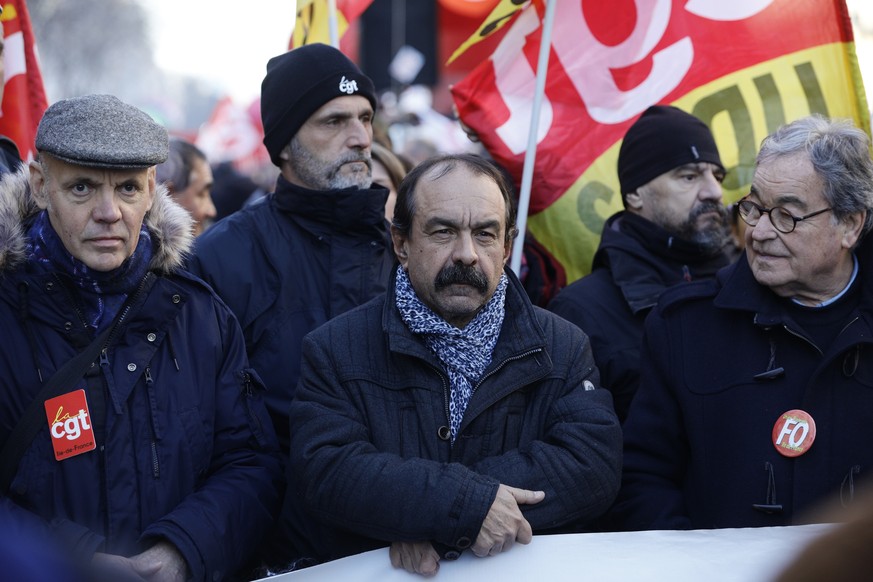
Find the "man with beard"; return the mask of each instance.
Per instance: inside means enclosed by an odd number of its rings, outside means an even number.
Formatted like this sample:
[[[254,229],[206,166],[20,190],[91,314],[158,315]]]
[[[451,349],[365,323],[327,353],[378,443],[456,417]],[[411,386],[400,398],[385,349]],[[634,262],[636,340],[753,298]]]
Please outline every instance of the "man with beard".
[[[873,422],[873,270],[869,232],[873,221],[873,170],[867,134],[850,123],[811,116],[784,126],[762,141],[749,194],[738,203],[740,217],[747,224],[744,255],[714,278],[667,289],[646,321],[641,363],[641,383],[625,424],[625,461],[621,495],[614,512],[625,529],[670,529],[779,526],[816,521],[826,517],[809,513],[824,501],[851,505],[862,484],[870,484],[873,450],[863,436]]]
[[[597,518],[615,496],[621,461],[621,433],[608,391],[601,389],[586,335],[563,319],[532,305],[518,279],[505,267],[516,231],[510,186],[494,164],[472,155],[434,157],[415,168],[400,185],[391,231],[399,265],[385,294],[313,331],[304,341],[301,379],[289,414],[293,425],[290,472],[296,481],[293,498],[306,511],[311,555],[323,561],[390,544],[391,564],[424,575],[436,574],[441,559],[455,559],[467,548],[480,558],[506,551],[515,543],[528,543],[533,534]]]
[[[651,106],[627,131],[619,151],[618,171],[624,209],[606,220],[590,274],[562,290],[547,308],[576,324],[588,334],[604,387],[613,393],[616,412],[623,423],[639,382],[639,362],[644,320],[664,290],[679,283],[713,276],[717,270],[730,262],[731,241],[727,212],[723,205],[721,184],[726,174],[710,129],[699,119],[672,106]]]
[[[299,377],[302,337],[335,316],[371,299],[385,290],[394,261],[384,208],[389,193],[383,186],[371,185],[370,151],[376,98],[373,82],[336,48],[313,43],[270,59],[262,86],[261,113],[265,132],[264,143],[280,173],[274,193],[222,220],[198,238],[189,268],[208,282],[230,307],[241,323],[251,364],[260,374],[267,388],[266,403],[283,451],[287,459],[289,438],[293,430],[286,415]],[[299,555],[290,539],[296,535],[285,529],[268,536],[271,546],[263,552],[270,564],[286,565]],[[282,519],[283,527],[296,527],[293,519]]]
[[[241,322],[251,363],[260,373],[268,389],[267,404],[283,449],[287,454],[289,434],[287,412],[298,378],[302,338],[310,331],[343,312],[367,301],[385,290],[394,259],[384,209],[388,192],[383,186],[371,186],[370,150],[376,97],[372,81],[338,50],[324,44],[306,45],[270,59],[262,86],[261,112],[265,133],[264,142],[274,164],[281,170],[274,193],[215,224],[198,239],[189,267],[216,290]]]

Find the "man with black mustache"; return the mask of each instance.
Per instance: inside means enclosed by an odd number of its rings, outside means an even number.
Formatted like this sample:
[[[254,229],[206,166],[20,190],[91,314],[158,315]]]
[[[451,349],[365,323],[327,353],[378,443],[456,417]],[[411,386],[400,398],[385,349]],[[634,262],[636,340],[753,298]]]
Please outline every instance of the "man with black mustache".
[[[609,507],[618,486],[621,458],[621,433],[608,391],[601,389],[587,338],[577,327],[531,303],[516,276],[505,267],[516,231],[510,186],[496,166],[474,155],[434,157],[415,168],[400,185],[392,226],[395,253],[400,263],[385,295],[335,319],[308,335],[304,343],[301,377],[290,412],[292,500],[296,502],[311,557],[322,561],[388,545],[392,565],[425,575],[435,575],[442,559],[454,560],[467,548],[481,558],[506,551],[515,543],[529,543],[532,535],[595,519]]]
[[[588,334],[604,387],[612,391],[618,416],[623,422],[639,382],[639,362],[644,320],[665,289],[678,283],[714,276],[716,271],[730,262],[730,255],[735,253],[730,235],[728,213],[723,205],[721,184],[726,174],[709,127],[697,118],[675,107],[658,105],[648,108],[626,133],[619,152],[618,171],[624,209],[608,219],[604,225],[600,245],[593,261],[591,273],[562,290],[547,308],[576,324]]]
[[[264,143],[274,164],[281,170],[274,193],[215,224],[198,239],[189,268],[210,284],[234,312],[242,327],[251,364],[259,372],[267,388],[265,400],[285,456],[293,427],[288,424],[287,411],[299,376],[302,337],[330,319],[384,292],[394,261],[384,208],[389,190],[372,184],[370,155],[376,99],[373,83],[351,60],[331,46],[316,44],[303,46],[270,59],[262,86],[261,113],[265,132]],[[286,540],[288,533],[267,536],[276,545],[275,562],[292,562],[298,553]]]

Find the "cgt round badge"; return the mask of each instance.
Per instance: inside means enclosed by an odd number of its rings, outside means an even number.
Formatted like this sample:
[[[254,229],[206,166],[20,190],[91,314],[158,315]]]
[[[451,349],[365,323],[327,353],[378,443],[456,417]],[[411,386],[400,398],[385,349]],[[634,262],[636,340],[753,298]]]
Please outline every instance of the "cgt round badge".
[[[778,452],[787,457],[797,457],[807,452],[813,444],[816,436],[816,423],[809,413],[799,409],[794,409],[781,414],[774,425],[772,432],[772,442]]]

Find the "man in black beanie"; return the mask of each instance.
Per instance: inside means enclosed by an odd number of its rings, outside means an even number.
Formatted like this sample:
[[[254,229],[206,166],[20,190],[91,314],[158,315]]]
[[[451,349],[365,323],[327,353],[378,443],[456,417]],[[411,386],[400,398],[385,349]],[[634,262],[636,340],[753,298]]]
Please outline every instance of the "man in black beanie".
[[[619,152],[618,171],[624,209],[606,220],[590,274],[563,289],[549,305],[549,309],[579,326],[589,335],[603,385],[612,391],[617,414],[623,423],[639,381],[639,362],[644,320],[663,290],[677,283],[713,276],[718,269],[728,264],[731,242],[727,210],[723,207],[721,182],[726,174],[710,129],[697,118],[675,107],[657,105],[648,108],[626,133]]]
[[[281,170],[274,193],[220,221],[199,238],[189,268],[212,286],[236,315],[242,327],[251,364],[261,376],[267,389],[266,402],[287,460],[290,430],[287,413],[299,376],[302,337],[334,317],[384,292],[394,260],[384,207],[389,192],[383,186],[371,185],[371,147],[376,99],[373,82],[341,51],[321,43],[300,47],[269,60],[262,85],[261,112],[265,132],[264,143],[274,164]],[[293,549],[287,548],[287,557],[293,556]]]

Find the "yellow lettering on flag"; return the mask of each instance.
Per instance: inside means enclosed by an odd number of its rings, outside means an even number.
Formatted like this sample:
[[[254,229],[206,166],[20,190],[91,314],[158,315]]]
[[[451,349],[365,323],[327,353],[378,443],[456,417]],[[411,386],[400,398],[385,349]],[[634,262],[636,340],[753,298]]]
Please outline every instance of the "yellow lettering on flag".
[[[511,21],[513,16],[530,4],[530,0],[501,0],[479,27],[474,34],[458,47],[446,63],[448,65],[465,52],[472,46],[480,42],[504,26]]]

